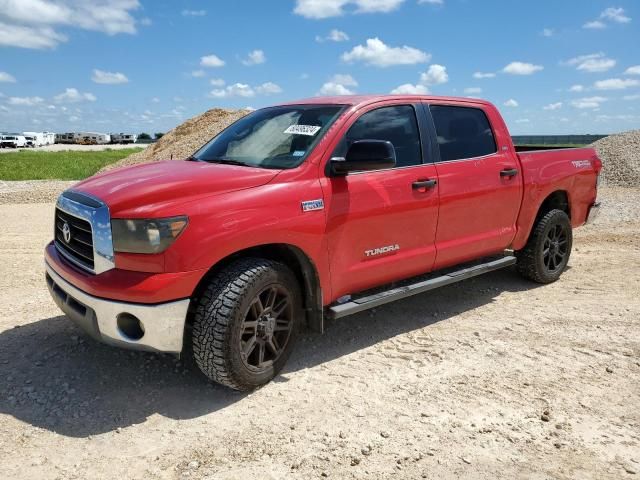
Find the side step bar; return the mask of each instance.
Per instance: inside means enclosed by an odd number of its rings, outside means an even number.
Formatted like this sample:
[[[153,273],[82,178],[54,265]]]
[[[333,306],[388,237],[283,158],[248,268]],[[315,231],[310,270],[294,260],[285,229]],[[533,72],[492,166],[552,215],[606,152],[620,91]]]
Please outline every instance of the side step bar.
[[[363,297],[329,307],[327,311],[329,317],[335,319],[361,312],[388,303],[461,281],[470,278],[495,270],[510,266],[516,263],[516,258],[513,256],[507,256],[502,258],[473,266],[409,285],[395,288],[382,292]]]

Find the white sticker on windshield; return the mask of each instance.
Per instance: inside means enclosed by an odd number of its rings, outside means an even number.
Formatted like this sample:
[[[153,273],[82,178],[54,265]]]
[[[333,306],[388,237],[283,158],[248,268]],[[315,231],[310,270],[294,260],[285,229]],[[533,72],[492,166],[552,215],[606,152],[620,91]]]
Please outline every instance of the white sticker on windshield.
[[[289,134],[293,134],[310,136],[314,136],[321,128],[320,126],[304,125],[290,125],[283,133]]]

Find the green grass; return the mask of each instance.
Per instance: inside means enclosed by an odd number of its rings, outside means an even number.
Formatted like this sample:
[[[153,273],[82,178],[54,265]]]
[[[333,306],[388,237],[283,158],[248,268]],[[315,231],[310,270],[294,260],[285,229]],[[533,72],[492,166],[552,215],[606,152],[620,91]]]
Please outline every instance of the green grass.
[[[66,180],[79,180],[89,177],[105,166],[115,162],[143,149],[137,148],[96,151],[60,151],[56,152],[36,151],[19,151],[8,153],[0,153],[0,180],[43,180],[47,179]]]

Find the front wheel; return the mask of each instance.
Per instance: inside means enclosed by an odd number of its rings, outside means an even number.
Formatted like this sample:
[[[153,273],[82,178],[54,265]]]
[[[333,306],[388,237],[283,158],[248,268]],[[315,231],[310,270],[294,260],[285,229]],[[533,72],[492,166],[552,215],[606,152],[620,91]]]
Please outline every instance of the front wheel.
[[[568,263],[572,247],[572,229],[569,217],[564,211],[555,209],[542,216],[535,225],[532,233],[525,247],[516,253],[517,261],[517,269],[521,275],[536,282],[545,284],[556,281],[565,269]]]
[[[197,365],[210,379],[234,389],[244,391],[253,389],[270,381],[283,367],[291,353],[303,314],[300,290],[295,276],[288,267],[278,262],[257,258],[245,258],[232,263],[216,274],[207,286],[197,302],[192,332],[193,355]]]

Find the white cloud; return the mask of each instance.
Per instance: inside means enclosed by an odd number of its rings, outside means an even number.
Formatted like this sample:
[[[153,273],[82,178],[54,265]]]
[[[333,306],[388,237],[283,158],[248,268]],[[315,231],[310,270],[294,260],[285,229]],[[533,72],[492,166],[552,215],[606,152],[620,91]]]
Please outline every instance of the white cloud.
[[[296,0],[296,5],[294,9],[294,13],[308,18],[317,19],[322,19],[344,15],[348,11],[344,9],[348,7],[350,11],[357,13],[374,13],[378,12],[385,13],[397,9],[405,0]]]
[[[52,48],[67,40],[66,36],[54,29],[62,26],[102,32],[111,35],[123,33],[136,34],[136,22],[131,13],[140,7],[139,0],[0,0],[0,45],[37,49]]]
[[[503,68],[503,72],[514,75],[530,75],[545,68],[543,66],[522,62],[516,61],[512,62]]]
[[[5,46],[35,49],[55,48],[58,44],[67,40],[66,36],[57,32],[49,27],[40,27],[8,24],[0,20],[0,46]]]
[[[482,93],[482,88],[478,87],[469,87],[464,89],[464,93],[467,95],[477,95],[481,93]]]
[[[424,85],[436,85],[443,84],[448,82],[448,75],[446,71],[446,67],[438,64],[430,65],[427,71],[421,74],[420,79],[420,83]]]
[[[35,95],[34,97],[10,97],[8,100],[8,104],[18,106],[34,106],[43,103],[44,99]]]
[[[388,67],[396,65],[408,65],[429,62],[431,55],[412,47],[407,46],[397,47],[392,47],[388,46],[382,41],[378,37],[366,40],[366,45],[358,45],[349,52],[345,52],[342,56],[342,60],[349,63],[358,61],[370,65],[378,67]]]
[[[616,65],[616,60],[608,58],[602,51],[598,53],[583,55],[572,58],[563,63],[563,64],[576,67],[577,70],[593,73],[596,73],[608,71]]]
[[[123,73],[117,72],[108,72],[97,69],[93,69],[92,81],[101,84],[123,84],[129,82],[128,78]]]
[[[582,27],[586,29],[604,29],[608,26],[606,22],[625,24],[631,22],[631,18],[625,14],[624,8],[616,7],[609,7],[600,14],[599,19],[587,22]]]
[[[151,18],[147,17],[142,17],[144,18],[141,18],[139,23],[143,26],[149,26],[153,24],[153,22]]]
[[[266,56],[262,50],[252,50],[248,55],[246,59],[242,60],[242,63],[246,66],[251,66],[266,63]]]
[[[583,24],[583,28],[586,29],[605,29],[607,25],[603,22],[599,20],[593,20],[595,21],[590,21]]]
[[[201,17],[206,15],[207,11],[203,9],[199,10],[194,10],[184,9],[186,10],[182,10],[181,15],[187,17]]]
[[[550,37],[554,36],[555,33],[553,29],[548,28],[544,28],[541,33],[542,36],[546,37]]]
[[[419,84],[415,85],[407,83],[408,84],[403,84],[397,87],[390,92],[392,94],[404,94],[421,95],[425,95],[430,93],[428,88],[424,85]]]
[[[326,96],[347,95],[352,95],[354,92],[345,86],[341,84],[329,81],[323,84],[318,93],[318,95]]]
[[[268,95],[282,92],[281,87],[272,82],[266,82],[254,88],[247,84],[237,83],[221,88],[213,89],[208,95],[215,98],[241,97],[246,98],[254,97],[257,94]]]
[[[266,82],[254,88],[257,93],[267,95],[281,93],[283,89],[278,85],[272,82]]]
[[[595,97],[590,97],[582,98],[575,100],[571,102],[572,106],[579,109],[598,109],[603,102],[607,101],[607,98],[598,96],[593,96]]]
[[[221,67],[225,65],[225,62],[216,55],[214,53],[210,55],[204,56],[201,57],[200,65],[204,67],[213,68]]]
[[[236,97],[234,96],[244,97],[246,98],[255,96],[255,92],[252,87],[247,84],[235,83],[236,84],[230,85],[223,89],[215,89],[210,92],[210,96],[217,98]]]
[[[636,65],[638,66],[633,66],[626,69],[624,73],[626,75],[640,75],[640,65]]]
[[[640,86],[640,80],[632,79],[628,79],[613,78],[594,82],[594,87],[598,90],[620,90],[632,87]]]
[[[490,73],[476,72],[473,74],[473,78],[478,79],[482,79],[493,78],[497,75],[494,73]]]
[[[543,107],[544,110],[548,110],[553,111],[561,108],[563,104],[562,102],[555,102],[557,103],[552,103],[547,105]]]
[[[357,87],[358,83],[351,75],[345,74],[334,74],[328,82],[324,83],[317,94],[318,95],[325,95],[329,96],[342,95],[351,95],[355,93],[350,87]]]
[[[225,86],[226,83],[224,79],[220,78],[214,78],[210,80],[210,84],[215,87],[221,87]]]
[[[516,119],[516,123],[521,124],[525,124],[530,123],[530,120],[527,118]]]
[[[518,107],[519,105],[519,103],[514,99],[510,99],[505,102],[504,103],[503,105],[507,107]]]
[[[97,99],[94,94],[88,93],[83,93],[79,92],[76,88],[66,88],[64,92],[58,95],[54,96],[54,100],[58,103],[76,103],[88,101],[89,102],[93,102]]]
[[[154,97],[150,100],[154,103],[160,103],[160,99],[158,97]]]
[[[622,98],[625,100],[630,101],[635,100],[639,100],[640,98],[640,94],[634,94],[632,95],[627,95]]]
[[[627,23],[631,22],[631,18],[625,15],[625,10],[622,8],[609,7],[601,13],[600,18],[606,19],[618,23]]]
[[[0,83],[15,83],[16,81],[15,77],[10,74],[9,73],[0,71]]]
[[[583,85],[577,84],[572,86],[569,89],[570,92],[582,92],[586,89],[585,88]]]
[[[350,75],[346,74],[336,74],[329,80],[332,82],[343,85],[349,87],[354,87],[358,86],[358,82]]]
[[[332,29],[326,37],[318,36],[315,37],[317,42],[321,43],[325,41],[339,42],[348,41],[350,36],[346,33],[337,29]]]
[[[204,70],[200,69],[196,70],[193,70],[190,74],[191,77],[196,78],[201,78],[205,76],[206,74],[206,72]]]
[[[418,4],[426,4],[439,5],[443,5],[445,1],[441,0],[418,0]]]

